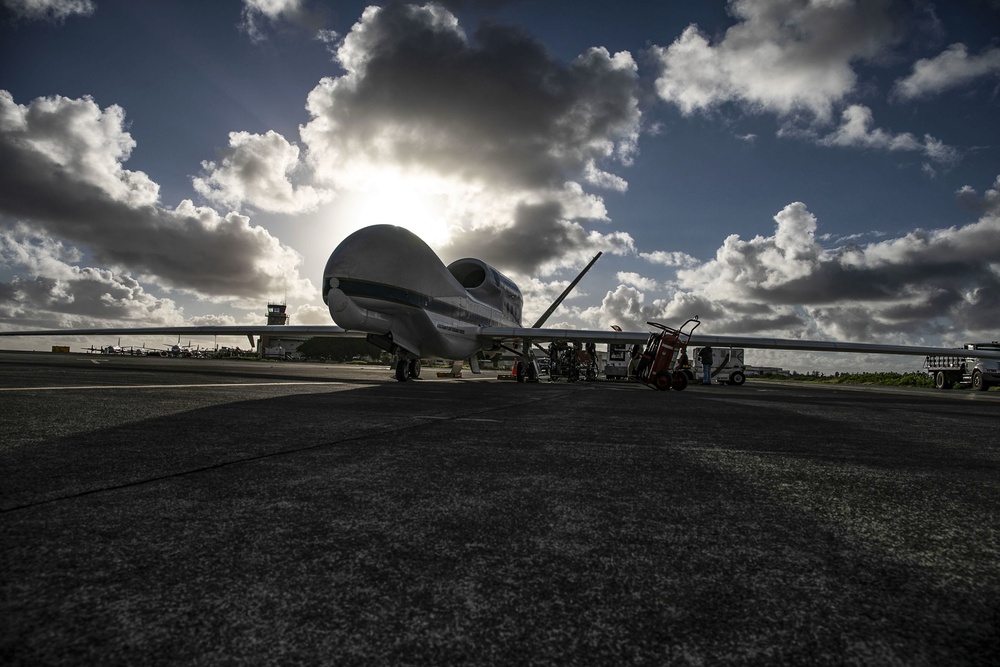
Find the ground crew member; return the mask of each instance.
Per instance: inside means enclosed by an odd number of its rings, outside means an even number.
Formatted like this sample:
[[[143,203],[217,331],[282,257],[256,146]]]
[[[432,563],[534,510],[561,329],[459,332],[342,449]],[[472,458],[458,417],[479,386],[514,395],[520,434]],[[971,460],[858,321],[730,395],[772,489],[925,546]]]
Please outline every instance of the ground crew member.
[[[713,356],[712,349],[710,346],[705,346],[700,351],[698,356],[703,368],[703,379],[701,383],[703,385],[711,385],[711,376]]]

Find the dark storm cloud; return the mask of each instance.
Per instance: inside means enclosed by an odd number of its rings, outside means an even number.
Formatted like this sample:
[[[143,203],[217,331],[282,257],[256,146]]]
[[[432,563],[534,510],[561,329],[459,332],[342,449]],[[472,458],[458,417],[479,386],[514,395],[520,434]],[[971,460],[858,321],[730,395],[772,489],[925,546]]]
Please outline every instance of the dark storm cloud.
[[[418,7],[394,3],[378,11],[368,10],[337,52],[348,74],[338,79],[327,79],[310,95],[309,108],[316,118],[302,131],[316,157],[328,164],[336,157],[349,158],[358,153],[375,159],[429,168],[445,175],[528,188],[561,186],[564,181],[579,177],[588,161],[630,153],[639,118],[635,97],[636,77],[634,63],[627,54],[613,57],[602,49],[592,49],[568,65],[551,58],[542,44],[518,28],[493,25],[481,26],[471,44],[451,14],[437,5]]]
[[[522,204],[518,206],[514,224],[498,233],[495,229],[478,229],[455,233],[451,244],[444,249],[453,258],[475,256],[502,269],[530,277],[541,267],[555,263],[580,265],[598,251],[618,253],[634,252],[633,240],[625,233],[602,235],[593,232],[589,233],[579,225],[562,219],[562,207],[556,202],[534,205]]]

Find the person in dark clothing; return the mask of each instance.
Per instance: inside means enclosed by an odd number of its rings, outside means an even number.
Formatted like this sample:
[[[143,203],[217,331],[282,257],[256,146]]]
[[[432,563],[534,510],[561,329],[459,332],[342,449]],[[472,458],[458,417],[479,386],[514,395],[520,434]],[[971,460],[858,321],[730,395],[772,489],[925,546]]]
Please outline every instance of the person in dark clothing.
[[[706,385],[711,385],[711,376],[713,356],[712,348],[709,346],[705,346],[700,351],[698,356],[703,368],[703,379],[701,384]]]

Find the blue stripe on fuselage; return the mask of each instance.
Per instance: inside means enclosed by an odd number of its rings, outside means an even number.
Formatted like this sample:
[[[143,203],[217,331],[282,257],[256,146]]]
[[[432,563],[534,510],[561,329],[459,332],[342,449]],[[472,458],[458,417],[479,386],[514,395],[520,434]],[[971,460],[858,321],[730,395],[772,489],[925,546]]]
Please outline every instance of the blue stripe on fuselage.
[[[423,309],[446,317],[480,326],[502,326],[509,323],[499,318],[486,316],[472,312],[455,304],[397,286],[354,279],[338,279],[339,287],[347,296],[379,300],[391,303]],[[496,311],[493,307],[483,304],[469,296],[469,300],[481,305],[485,310]]]

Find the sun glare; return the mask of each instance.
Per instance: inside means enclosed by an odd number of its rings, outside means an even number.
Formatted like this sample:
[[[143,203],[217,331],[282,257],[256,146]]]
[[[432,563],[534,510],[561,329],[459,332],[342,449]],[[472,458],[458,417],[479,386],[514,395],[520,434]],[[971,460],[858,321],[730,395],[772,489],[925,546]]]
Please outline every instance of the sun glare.
[[[352,227],[357,228],[377,224],[390,224],[403,227],[413,232],[430,245],[441,245],[447,242],[450,237],[443,195],[424,190],[412,183],[396,181],[390,184],[383,184],[363,192],[352,193],[348,213]]]

